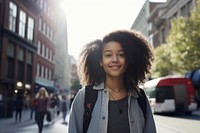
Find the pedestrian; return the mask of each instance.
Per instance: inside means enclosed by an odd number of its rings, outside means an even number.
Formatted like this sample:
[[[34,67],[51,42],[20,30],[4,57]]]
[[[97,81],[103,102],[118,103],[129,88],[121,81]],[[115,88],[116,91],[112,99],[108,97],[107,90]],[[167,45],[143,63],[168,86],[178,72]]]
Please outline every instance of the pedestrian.
[[[75,97],[76,93],[75,94],[71,94],[70,97],[70,104],[69,108],[71,108],[71,105]]]
[[[17,94],[17,97],[15,103],[15,112],[16,110],[15,118],[15,122],[18,122],[16,121],[21,122],[22,114],[22,112],[24,104],[23,96],[21,94]]]
[[[57,99],[56,99],[54,94],[52,93],[50,94],[49,103],[50,106],[49,109],[52,120],[53,121],[54,121],[55,113],[56,113],[56,109]]]
[[[70,100],[68,99],[66,94],[63,94],[62,97],[62,99],[60,103],[62,103],[60,105],[60,109],[62,113],[63,120],[63,124],[67,124],[66,120],[66,116],[68,112],[70,104]]]
[[[156,130],[153,116],[148,102],[147,101],[146,95],[144,95],[146,112],[144,114],[138,103],[139,96],[141,93],[139,88],[139,84],[143,82],[147,73],[148,73],[152,63],[153,59],[153,54],[152,49],[150,45],[144,36],[140,33],[135,31],[123,30],[115,31],[107,35],[101,40],[96,40],[84,46],[80,54],[78,62],[78,72],[81,84],[84,86],[77,94],[72,104],[69,121],[69,125],[68,129],[69,133],[80,133],[84,132],[91,133],[150,133],[156,133]],[[95,104],[92,112],[92,116],[88,127],[86,131],[84,129],[84,103],[86,87],[87,85],[93,86],[92,89],[98,91],[97,100]],[[91,104],[88,104],[89,109],[91,108]]]
[[[47,111],[48,101],[48,93],[44,87],[41,87],[36,95],[35,99],[36,99],[35,109],[36,113],[36,121],[38,126],[39,132],[40,133],[42,133],[44,121],[44,117]]]
[[[35,110],[36,104],[36,100],[33,96],[30,101],[30,120],[32,120],[34,114],[34,118],[36,121],[36,115]]]

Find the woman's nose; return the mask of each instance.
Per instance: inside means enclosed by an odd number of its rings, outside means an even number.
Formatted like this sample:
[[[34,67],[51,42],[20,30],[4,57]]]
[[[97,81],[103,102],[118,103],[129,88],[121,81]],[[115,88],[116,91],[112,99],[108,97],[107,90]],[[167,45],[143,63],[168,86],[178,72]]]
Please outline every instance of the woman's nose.
[[[117,62],[118,60],[118,59],[117,55],[113,55],[112,60],[113,62]]]

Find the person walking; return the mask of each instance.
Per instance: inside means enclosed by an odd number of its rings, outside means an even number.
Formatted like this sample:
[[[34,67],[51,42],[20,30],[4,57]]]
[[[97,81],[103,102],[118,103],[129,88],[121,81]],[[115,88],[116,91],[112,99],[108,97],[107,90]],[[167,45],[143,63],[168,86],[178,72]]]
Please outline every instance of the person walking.
[[[50,106],[49,109],[52,120],[52,122],[54,122],[56,111],[56,106],[57,108],[56,104],[57,106],[57,100],[54,94],[52,93],[50,94],[49,103]]]
[[[62,100],[60,102],[60,109],[62,113],[63,123],[63,124],[67,124],[66,119],[67,114],[69,109],[70,104],[70,100],[68,99],[66,94],[62,95]]]
[[[15,111],[16,109],[15,118],[15,122],[21,122],[22,114],[22,112],[24,104],[23,96],[21,94],[17,94],[17,97],[15,103]]]
[[[144,94],[145,100],[144,105],[146,109],[143,116],[143,112],[138,102],[137,102],[141,94],[141,90],[139,86],[144,80],[146,75],[149,71],[153,60],[153,54],[151,46],[145,37],[140,33],[136,31],[123,30],[119,30],[110,33],[101,40],[96,40],[84,46],[80,54],[78,62],[78,72],[81,84],[84,86],[77,94],[72,104],[69,121],[68,132],[71,133],[115,133],[156,133],[156,129],[154,120],[152,112],[146,96]],[[86,86],[92,86],[93,90],[98,92],[97,99],[92,112],[92,116],[89,125],[87,129],[84,128],[85,122],[84,112],[85,110],[84,105],[85,97],[85,93],[86,89],[92,89]],[[91,104],[87,104],[88,108],[91,109]]]
[[[42,133],[44,121],[44,117],[47,111],[48,101],[48,94],[45,88],[43,87],[41,87],[36,95],[35,99],[36,101],[35,105],[36,117],[36,121],[38,126],[39,132],[40,133]]]
[[[30,120],[32,120],[33,116],[35,121],[36,119],[36,112],[35,114],[36,101],[35,97],[32,97],[30,101]]]

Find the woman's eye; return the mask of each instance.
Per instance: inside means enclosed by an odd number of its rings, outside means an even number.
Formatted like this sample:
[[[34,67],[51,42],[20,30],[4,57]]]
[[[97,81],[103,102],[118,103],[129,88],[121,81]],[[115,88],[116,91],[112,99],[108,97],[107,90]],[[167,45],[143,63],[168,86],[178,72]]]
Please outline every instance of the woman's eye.
[[[111,57],[111,54],[105,54],[105,57]]]
[[[124,57],[125,56],[124,53],[120,53],[119,55],[120,57]]]

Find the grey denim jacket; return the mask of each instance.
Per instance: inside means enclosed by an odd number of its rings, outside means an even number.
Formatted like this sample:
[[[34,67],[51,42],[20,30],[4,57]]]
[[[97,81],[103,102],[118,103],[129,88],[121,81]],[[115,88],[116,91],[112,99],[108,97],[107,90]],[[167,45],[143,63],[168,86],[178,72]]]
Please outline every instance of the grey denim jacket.
[[[146,120],[145,120],[141,109],[137,101],[138,96],[137,92],[133,90],[133,91],[129,92],[128,99],[128,114],[130,130],[130,133],[156,133],[156,129],[155,124],[151,110],[148,101],[147,104]],[[88,129],[87,133],[107,133],[108,115],[109,90],[105,89],[103,83],[102,83],[97,86],[95,86],[92,88],[98,90],[98,97],[92,113],[92,117]],[[84,106],[85,88],[82,88],[77,94],[72,104],[72,107],[70,111],[70,116],[69,120],[68,133],[82,133],[83,131],[83,122]]]

